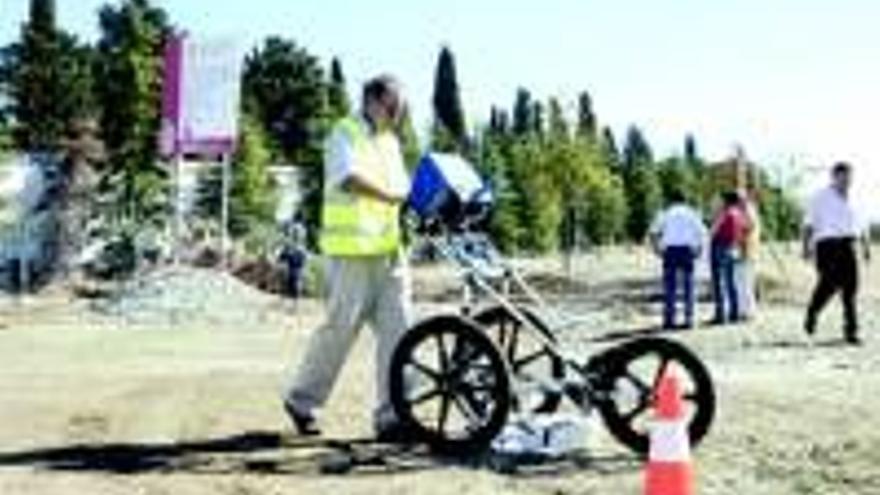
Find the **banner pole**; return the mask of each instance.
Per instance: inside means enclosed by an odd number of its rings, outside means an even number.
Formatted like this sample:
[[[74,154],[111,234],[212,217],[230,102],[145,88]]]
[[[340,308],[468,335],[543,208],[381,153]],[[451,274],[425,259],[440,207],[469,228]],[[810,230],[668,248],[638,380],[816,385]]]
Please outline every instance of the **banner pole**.
[[[229,200],[230,172],[229,155],[225,154],[221,156],[222,176],[222,194],[221,217],[221,271],[225,272],[228,271],[229,257],[228,253],[229,249]]]

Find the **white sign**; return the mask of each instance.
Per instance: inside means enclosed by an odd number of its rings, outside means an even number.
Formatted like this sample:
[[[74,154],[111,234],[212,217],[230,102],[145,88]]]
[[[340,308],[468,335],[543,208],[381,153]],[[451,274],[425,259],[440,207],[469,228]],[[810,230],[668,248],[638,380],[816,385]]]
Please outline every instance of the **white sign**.
[[[237,137],[240,99],[240,86],[243,58],[243,53],[235,41],[228,39],[194,40],[186,35],[170,39],[165,59],[165,80],[163,96],[163,124],[162,147],[166,154],[184,153],[195,154],[227,154],[233,151]]]

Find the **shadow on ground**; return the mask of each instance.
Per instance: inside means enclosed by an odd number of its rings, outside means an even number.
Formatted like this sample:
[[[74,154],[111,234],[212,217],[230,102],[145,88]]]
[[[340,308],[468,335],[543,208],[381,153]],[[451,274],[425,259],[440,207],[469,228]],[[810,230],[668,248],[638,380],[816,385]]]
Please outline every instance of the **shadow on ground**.
[[[100,472],[111,474],[179,473],[198,474],[237,474],[248,473],[318,475],[376,475],[457,467],[475,469],[491,469],[502,473],[526,477],[556,476],[570,472],[590,470],[603,474],[638,470],[640,465],[640,458],[626,454],[601,454],[581,452],[557,459],[500,457],[492,454],[482,454],[463,457],[437,455],[422,445],[399,445],[378,443],[371,439],[287,439],[276,432],[251,432],[229,437],[182,442],[155,443],[79,444],[62,447],[0,453],[0,469],[15,467],[49,471]]]

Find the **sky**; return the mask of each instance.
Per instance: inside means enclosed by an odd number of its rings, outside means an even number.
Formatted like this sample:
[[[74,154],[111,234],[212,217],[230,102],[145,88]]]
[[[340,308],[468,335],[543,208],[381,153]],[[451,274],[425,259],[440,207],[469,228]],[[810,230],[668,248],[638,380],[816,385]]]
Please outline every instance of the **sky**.
[[[612,1],[568,0],[521,1],[505,0],[345,0],[256,0],[240,1],[152,0],[167,11],[173,23],[198,37],[236,37],[246,46],[254,46],[267,35],[290,37],[329,64],[330,56],[340,57],[352,93],[368,76],[389,71],[402,80],[418,126],[425,127],[430,120],[434,70],[440,47],[448,44],[455,56],[464,107],[470,123],[485,121],[492,103],[510,108],[518,86],[543,99],[556,95],[572,113],[578,91],[589,90],[600,124],[611,126],[621,141],[629,124],[640,126],[659,157],[679,151],[686,133],[694,133],[701,154],[710,160],[728,157],[736,144],[741,144],[749,157],[771,166],[773,175],[788,183],[801,182],[804,192],[823,182],[827,168],[836,160],[852,161],[856,175],[856,199],[871,216],[880,220],[880,158],[880,29],[880,3],[875,0],[623,0]],[[97,10],[107,0],[56,0],[59,25],[88,40],[97,36]],[[14,40],[27,13],[29,0],[0,0],[0,45]]]

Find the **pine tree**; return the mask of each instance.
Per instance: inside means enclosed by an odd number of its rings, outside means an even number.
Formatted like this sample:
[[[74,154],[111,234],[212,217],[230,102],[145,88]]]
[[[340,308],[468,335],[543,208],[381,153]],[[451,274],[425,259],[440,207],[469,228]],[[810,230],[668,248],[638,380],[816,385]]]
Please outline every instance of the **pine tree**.
[[[625,226],[628,212],[626,195],[621,178],[612,174],[606,167],[598,166],[590,170],[583,192],[583,200],[586,206],[582,219],[584,232],[588,240],[595,245],[602,245],[622,240],[625,234]]]
[[[31,0],[29,19],[22,27],[20,40],[4,50],[2,78],[10,99],[9,113],[14,117],[13,137],[17,148],[30,151],[55,151],[59,149],[64,134],[69,131],[76,120],[84,118],[93,112],[91,63],[92,54],[89,48],[79,44],[74,37],[56,27],[54,0]]]
[[[317,234],[320,221],[320,210],[323,180],[323,141],[332,123],[327,97],[328,92],[324,74],[318,59],[292,41],[273,36],[263,41],[260,47],[246,57],[243,81],[244,100],[253,102],[256,117],[268,134],[271,149],[278,149],[281,159],[300,168],[300,185],[303,195],[301,209],[307,228],[309,246],[317,248]]]
[[[242,116],[237,148],[230,167],[229,202],[229,233],[234,237],[241,237],[258,230],[263,225],[270,224],[274,218],[276,200],[275,187],[269,169],[272,157],[268,139],[258,120],[250,115],[246,114]],[[222,213],[222,168],[218,166],[207,169],[199,179],[196,213],[201,217],[218,220]]]
[[[602,131],[601,147],[603,159],[601,163],[609,170],[613,173],[619,176],[622,171],[622,166],[620,154],[616,142],[612,128],[605,126]]]
[[[684,160],[687,165],[693,166],[697,165],[700,160],[698,153],[697,146],[695,138],[692,134],[688,133],[685,137],[684,148]]]
[[[442,135],[433,140],[433,147],[441,151],[459,150],[466,137],[464,113],[461,102],[454,57],[450,49],[444,45],[440,53],[436,69],[433,98],[434,122],[435,134]]]
[[[160,115],[162,57],[165,40],[170,30],[165,12],[159,8],[151,6],[148,0],[126,0],[117,6],[104,5],[99,14],[100,34],[96,67],[96,86],[97,98],[101,105],[101,127],[108,154],[110,167],[103,183],[108,186],[109,214],[124,227],[126,235],[151,225],[159,229],[166,218],[167,204],[167,181],[165,175],[157,165],[156,137],[159,129]]]
[[[658,177],[661,186],[663,202],[668,203],[675,192],[683,194],[686,200],[694,204],[700,204],[701,193],[693,169],[689,167],[684,159],[676,156],[672,156],[664,160],[657,165],[658,171]]]
[[[712,197],[713,191],[711,190],[708,171],[704,161],[699,155],[697,143],[694,135],[689,133],[685,136],[683,154],[683,165],[690,175],[690,180],[691,198],[699,209],[705,213],[708,213],[712,202]]]
[[[346,82],[341,63],[338,58],[334,57],[331,62],[330,75],[330,79],[328,89],[328,100],[331,118],[339,118],[349,115],[351,111],[351,105],[346,86]]]
[[[320,166],[322,162],[322,143],[331,123],[324,72],[317,58],[291,40],[273,36],[268,38],[246,58],[243,79],[243,98],[254,103],[256,114],[273,143],[282,154],[285,161],[302,167]]]
[[[507,136],[511,130],[509,113],[507,110],[493,106],[492,109],[490,121],[489,132],[496,136]]]
[[[513,115],[512,130],[515,135],[522,136],[530,132],[534,127],[534,120],[532,114],[533,109],[530,92],[523,88],[518,88],[513,110]]]
[[[596,118],[592,106],[592,100],[587,90],[579,93],[578,101],[577,135],[592,139],[596,137]]]
[[[505,253],[515,253],[518,247],[524,243],[524,231],[522,227],[522,220],[524,205],[521,188],[514,178],[511,165],[504,141],[504,136],[491,132],[485,132],[483,136],[482,157],[478,162],[481,167],[480,171],[489,182],[493,190],[494,202],[489,221],[489,232],[497,246]]]
[[[549,121],[548,125],[550,134],[553,139],[568,139],[569,135],[569,126],[566,120],[559,102],[557,98],[551,98],[549,102]]]
[[[544,108],[541,102],[536,100],[533,104],[531,115],[532,117],[532,123],[530,127],[531,131],[535,133],[538,136],[543,136],[545,128],[545,121]]]
[[[661,187],[659,182],[650,147],[639,129],[632,125],[627,134],[627,139],[623,154],[623,177],[628,206],[627,231],[630,240],[637,242],[643,241],[654,216],[661,206]]]
[[[522,204],[522,224],[524,232],[520,246],[524,249],[544,252],[554,249],[558,246],[560,222],[562,221],[562,199],[558,181],[558,169],[552,157],[544,151],[540,139],[534,134],[529,134],[512,145],[510,150],[511,168],[511,178],[515,187],[521,192]]]
[[[256,119],[245,116],[243,119],[238,148],[232,164],[232,181],[230,191],[230,231],[232,235],[245,235],[256,226],[273,222],[276,200],[274,186],[268,168],[271,162],[268,141],[260,124]]]
[[[406,111],[402,116],[398,126],[397,133],[400,143],[405,165],[411,172],[416,167],[421,156],[421,147],[419,143],[418,137],[413,124],[410,112]]]

